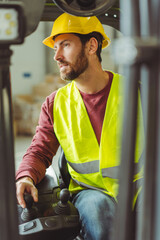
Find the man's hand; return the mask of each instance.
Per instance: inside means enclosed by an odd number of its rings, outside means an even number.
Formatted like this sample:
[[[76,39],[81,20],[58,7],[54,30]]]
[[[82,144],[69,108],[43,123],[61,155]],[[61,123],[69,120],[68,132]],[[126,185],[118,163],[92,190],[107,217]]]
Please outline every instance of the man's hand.
[[[19,179],[16,184],[16,191],[18,203],[23,207],[21,208],[25,208],[26,206],[26,204],[24,200],[24,196],[23,196],[25,192],[30,193],[32,196],[34,201],[37,202],[38,200],[38,191],[36,187],[35,187],[31,178],[29,177],[24,177],[20,179]]]

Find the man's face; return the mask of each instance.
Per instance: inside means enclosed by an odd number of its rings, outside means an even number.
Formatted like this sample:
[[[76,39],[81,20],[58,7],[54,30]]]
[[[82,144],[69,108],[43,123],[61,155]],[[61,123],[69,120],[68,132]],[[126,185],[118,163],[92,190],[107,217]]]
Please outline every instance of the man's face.
[[[85,54],[85,48],[82,44],[80,40],[76,35],[72,34],[63,34],[56,37],[54,46],[55,54],[54,58],[57,62],[58,65],[60,69],[60,74],[62,79],[65,80],[73,80],[79,77],[88,67],[88,60]]]

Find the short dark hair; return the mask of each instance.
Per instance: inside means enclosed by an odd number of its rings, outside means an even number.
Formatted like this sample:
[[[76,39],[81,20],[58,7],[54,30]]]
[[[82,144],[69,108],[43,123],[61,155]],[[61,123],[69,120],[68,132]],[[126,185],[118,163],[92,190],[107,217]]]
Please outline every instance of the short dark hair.
[[[101,56],[102,46],[103,36],[98,32],[93,32],[88,34],[84,34],[72,33],[79,37],[83,46],[91,39],[89,38],[95,37],[98,42],[98,47],[96,53],[98,58],[101,63],[102,59]]]

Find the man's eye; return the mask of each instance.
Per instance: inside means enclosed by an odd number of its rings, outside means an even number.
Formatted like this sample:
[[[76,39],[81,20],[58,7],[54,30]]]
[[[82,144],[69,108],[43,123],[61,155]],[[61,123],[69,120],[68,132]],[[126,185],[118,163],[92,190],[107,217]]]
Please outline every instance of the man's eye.
[[[64,43],[64,47],[68,47],[69,45],[69,43]]]
[[[56,54],[57,49],[55,48],[53,48],[53,50]]]

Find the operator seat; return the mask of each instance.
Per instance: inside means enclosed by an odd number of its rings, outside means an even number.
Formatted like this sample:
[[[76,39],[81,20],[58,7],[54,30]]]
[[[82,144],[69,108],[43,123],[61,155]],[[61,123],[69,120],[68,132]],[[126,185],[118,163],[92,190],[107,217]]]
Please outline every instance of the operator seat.
[[[60,173],[59,178],[59,185],[61,189],[66,188],[70,187],[69,186],[70,181],[71,177],[68,171],[67,161],[64,154],[63,150],[61,148],[61,152],[58,160],[58,165]]]

